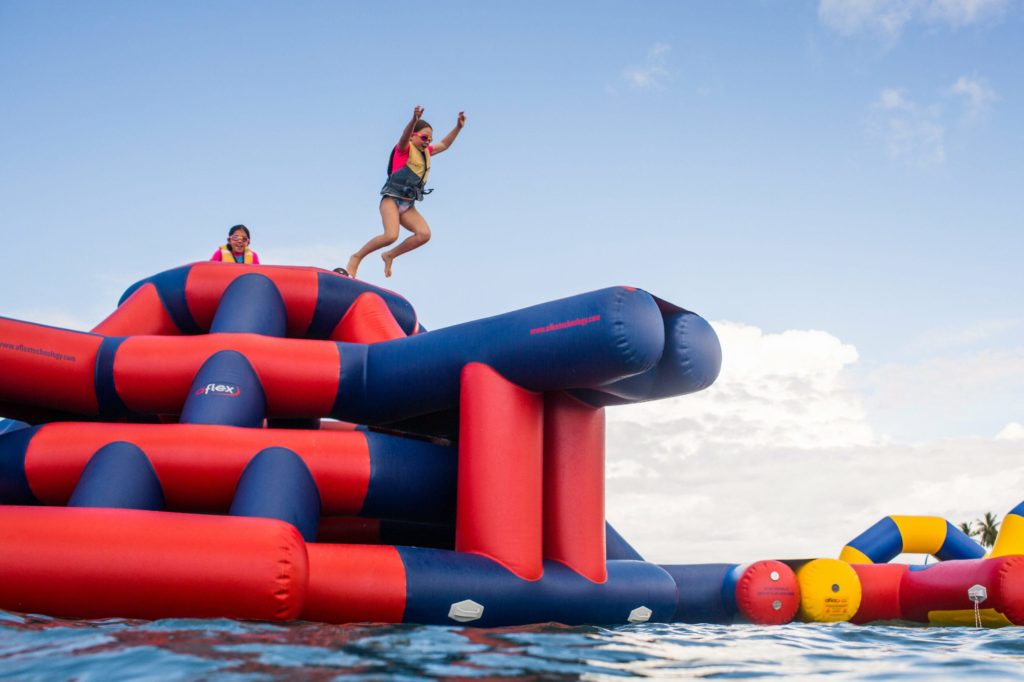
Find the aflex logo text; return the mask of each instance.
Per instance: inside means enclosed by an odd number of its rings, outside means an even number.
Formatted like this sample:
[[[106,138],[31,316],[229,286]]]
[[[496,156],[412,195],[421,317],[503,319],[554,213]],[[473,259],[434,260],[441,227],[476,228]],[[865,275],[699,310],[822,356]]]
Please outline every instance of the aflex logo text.
[[[220,396],[233,397],[239,396],[241,391],[239,386],[230,384],[220,384],[210,383],[196,391],[194,395],[207,395],[211,394]]]

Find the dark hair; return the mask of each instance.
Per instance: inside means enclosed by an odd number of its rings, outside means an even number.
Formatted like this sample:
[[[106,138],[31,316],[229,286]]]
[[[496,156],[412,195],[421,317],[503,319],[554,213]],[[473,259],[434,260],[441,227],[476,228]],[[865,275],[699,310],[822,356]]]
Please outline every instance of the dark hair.
[[[413,132],[417,132],[423,129],[428,127],[433,128],[427,121],[423,119],[418,119],[413,128]]]
[[[240,230],[244,231],[247,238],[251,239],[251,235],[249,229],[243,224],[239,224],[231,227],[228,232],[228,239],[236,231]]]

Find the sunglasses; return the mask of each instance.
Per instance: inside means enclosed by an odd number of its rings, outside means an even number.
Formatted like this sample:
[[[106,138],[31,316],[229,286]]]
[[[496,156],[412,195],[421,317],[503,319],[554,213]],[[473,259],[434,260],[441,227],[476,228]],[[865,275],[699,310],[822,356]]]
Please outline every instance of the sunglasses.
[[[247,237],[232,236],[231,238],[230,236],[230,241],[234,242],[243,243],[248,242],[251,240]]]
[[[433,142],[432,141],[432,136],[427,135],[422,133],[417,134],[417,136],[423,141],[427,143]]]

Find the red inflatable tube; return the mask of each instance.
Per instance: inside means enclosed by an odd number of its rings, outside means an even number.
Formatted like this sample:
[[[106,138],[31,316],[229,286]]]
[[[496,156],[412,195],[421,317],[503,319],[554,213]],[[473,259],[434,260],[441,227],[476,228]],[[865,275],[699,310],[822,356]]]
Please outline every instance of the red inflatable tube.
[[[403,621],[406,603],[406,578],[405,567],[397,550],[393,546],[309,544],[308,548],[310,567],[310,578],[307,598],[300,618],[310,621],[332,623],[379,622],[398,623]]]
[[[209,329],[225,289],[241,275],[255,273],[265,276],[275,284],[286,304],[288,334],[292,337],[303,337],[311,322],[316,306],[318,291],[318,279],[317,270],[312,268],[295,268],[275,266],[248,266],[242,269],[217,263],[195,263],[190,269],[185,287],[185,294],[189,311],[197,324],[203,329]]]
[[[398,324],[384,300],[378,295],[372,292],[364,292],[358,296],[332,332],[329,339],[336,341],[369,344],[406,337],[405,333]]]
[[[95,367],[102,336],[49,327],[0,317],[0,402],[31,406],[48,406],[59,405],[62,410],[92,415],[98,413],[98,403],[95,391]]]
[[[281,621],[297,619],[304,604],[310,572],[305,544],[292,524],[270,519],[192,515],[137,510],[0,506],[0,609],[79,618],[125,617],[131,618],[218,617]]]
[[[180,331],[166,309],[155,286],[151,283],[146,283],[137,290],[109,316],[93,329],[93,332],[109,336],[148,335],[180,335]]]
[[[341,359],[335,342],[298,339],[280,339],[251,334],[208,334],[199,336],[169,338],[150,336],[129,337],[119,348],[114,363],[114,380],[118,394],[128,408],[143,413],[174,414],[180,410],[197,371],[210,356],[221,350],[234,350],[244,354],[259,376],[267,398],[267,415],[275,417],[313,417],[329,415],[337,395]]]
[[[974,605],[968,596],[968,590],[977,584],[986,588],[987,596],[979,605],[980,609],[993,611],[1004,616],[1012,625],[1024,625],[1024,555],[1011,555],[990,559],[945,561],[929,566],[926,570],[909,570],[900,586],[900,603],[904,619],[922,622],[943,622],[948,620],[944,614],[973,611]]]
[[[226,513],[243,469],[256,453],[269,446],[286,447],[301,457],[314,477],[321,495],[324,514],[356,514],[362,509],[370,476],[370,456],[365,434],[356,431],[270,430],[211,425],[163,424],[54,423],[42,426],[30,442],[25,457],[25,471],[32,493],[45,504],[65,505],[89,458],[104,445],[116,440],[132,442],[145,452],[160,480],[169,510]]]
[[[267,398],[267,415],[275,418],[329,416],[337,395],[341,362],[337,342],[274,338],[253,334],[208,334],[199,336],[130,336],[118,347],[113,364],[113,379],[119,397],[130,410],[152,414],[178,414],[197,371],[209,357],[221,350],[233,350],[244,354],[259,376]],[[104,336],[0,318],[0,403],[53,408],[85,415],[97,415],[99,407],[96,391],[97,355]]]
[[[857,611],[851,619],[854,624],[864,624],[877,621],[897,620],[902,618],[900,594],[900,587],[909,570],[909,566],[905,564],[850,564],[857,575],[861,585],[861,601]]]

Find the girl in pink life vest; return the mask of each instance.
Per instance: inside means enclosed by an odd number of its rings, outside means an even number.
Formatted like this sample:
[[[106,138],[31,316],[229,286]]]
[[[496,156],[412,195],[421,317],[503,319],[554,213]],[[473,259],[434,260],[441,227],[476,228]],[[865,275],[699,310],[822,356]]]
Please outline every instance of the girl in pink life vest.
[[[416,105],[411,119],[405,127],[399,140],[393,151],[388,170],[388,179],[381,191],[382,197],[379,208],[383,225],[383,234],[372,238],[349,259],[346,270],[351,277],[355,277],[361,261],[366,255],[394,243],[398,238],[400,226],[414,233],[392,249],[382,254],[385,276],[390,278],[393,260],[400,255],[425,244],[430,238],[430,229],[426,221],[416,208],[415,201],[421,201],[430,190],[425,189],[432,156],[442,153],[450,147],[464,126],[466,118],[463,112],[459,113],[455,127],[439,142],[433,144],[432,127],[422,118],[423,108]]]
[[[248,228],[244,225],[239,224],[232,227],[229,230],[227,243],[219,248],[209,260],[214,261],[232,262],[242,264],[259,264],[259,259],[257,254],[249,248],[251,237]]]

